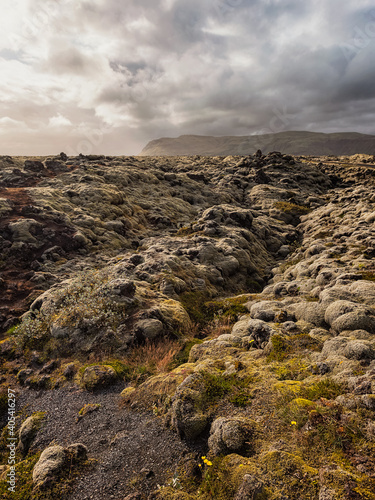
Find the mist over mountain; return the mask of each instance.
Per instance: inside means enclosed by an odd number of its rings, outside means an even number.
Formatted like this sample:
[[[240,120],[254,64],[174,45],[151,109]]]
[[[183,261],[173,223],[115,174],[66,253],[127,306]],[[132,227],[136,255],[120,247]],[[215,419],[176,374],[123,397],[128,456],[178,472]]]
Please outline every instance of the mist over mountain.
[[[359,153],[366,154],[375,154],[375,136],[356,133],[330,133],[332,134],[300,131],[289,131],[272,134],[245,136],[225,136],[219,137],[196,135],[182,135],[176,138],[162,138],[151,141],[145,146],[140,155],[144,156],[203,155],[240,155],[254,154],[259,148],[265,153],[273,151],[279,151],[286,154],[299,155],[351,155]]]

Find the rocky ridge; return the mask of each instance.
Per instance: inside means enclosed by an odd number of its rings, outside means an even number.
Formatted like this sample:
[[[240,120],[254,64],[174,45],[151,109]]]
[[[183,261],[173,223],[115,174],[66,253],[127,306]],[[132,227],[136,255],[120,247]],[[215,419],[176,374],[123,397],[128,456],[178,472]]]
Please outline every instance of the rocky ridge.
[[[16,387],[22,407],[31,406],[18,419],[22,444],[20,464],[34,464],[34,498],[43,498],[39,478],[52,476],[38,461],[41,450],[54,440],[59,443],[40,458],[60,457],[63,470],[73,442],[85,447],[89,458],[95,447],[89,432],[90,424],[106,436],[102,444],[106,468],[99,463],[93,474],[81,467],[75,488],[62,491],[66,498],[107,498],[193,499],[198,498],[340,499],[374,499],[375,321],[375,217],[374,172],[371,157],[319,158],[257,153],[253,156],[239,157],[116,158],[94,157],[39,159],[2,158],[1,183],[1,249],[4,261],[1,278],[3,303],[2,384]],[[123,431],[121,420],[129,411],[165,425],[165,441],[171,443],[170,428],[185,447],[161,470],[153,451],[150,469],[117,475],[117,483],[103,486],[106,472],[118,470],[121,454],[110,454],[111,439]],[[58,434],[57,420],[71,390],[77,392],[77,410],[81,403],[79,440],[68,421],[64,437]],[[140,351],[159,353],[158,365],[146,368]],[[42,428],[35,428],[28,418],[38,412],[47,412]],[[120,425],[111,434],[103,423],[118,412]],[[114,411],[113,401],[121,400],[124,407]],[[36,390],[43,398],[30,404]],[[31,475],[21,479],[33,488]],[[127,468],[132,469],[132,459],[127,455]],[[168,346],[160,355],[158,345]],[[168,361],[161,369],[160,358]],[[57,467],[52,475],[60,478]]]

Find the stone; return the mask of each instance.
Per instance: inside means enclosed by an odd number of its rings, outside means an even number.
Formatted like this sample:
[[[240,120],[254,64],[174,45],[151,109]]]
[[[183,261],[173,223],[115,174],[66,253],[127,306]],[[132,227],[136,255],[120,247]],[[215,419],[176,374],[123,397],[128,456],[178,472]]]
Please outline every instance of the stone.
[[[338,333],[347,330],[365,330],[375,335],[375,317],[367,315],[366,312],[362,312],[360,309],[356,311],[350,312],[342,315],[334,321],[331,326],[334,331]]]
[[[33,160],[26,160],[24,164],[25,171],[26,170],[33,172],[39,172],[44,170],[44,166],[42,162]]]
[[[235,418],[229,418],[219,417],[212,423],[210,431],[210,436],[208,440],[208,445],[211,453],[215,455],[235,453],[242,450],[252,434],[252,426],[250,422],[243,419]]]
[[[29,417],[23,422],[21,426],[18,434],[19,438],[18,449],[23,456],[26,456],[31,445],[41,425],[42,421],[44,417],[44,414],[36,414]]]
[[[195,373],[188,376],[178,387],[173,398],[171,413],[171,421],[172,425],[182,438],[189,440],[193,440],[200,436],[206,428],[208,423],[208,416],[202,410],[202,404],[204,397],[204,393],[202,390],[202,382],[203,376],[199,373]]]
[[[86,446],[81,443],[73,443],[67,447],[67,451],[69,452],[71,458],[74,462],[83,461],[87,459],[88,451]]]
[[[263,497],[264,489],[263,483],[256,477],[249,474],[244,475],[242,483],[236,493],[234,500],[259,500]]]
[[[365,359],[370,360],[375,359],[375,351],[370,343],[365,341],[361,341],[355,340],[356,341],[351,341],[347,343],[346,348],[345,346],[344,354],[347,358],[352,359],[360,360]]]
[[[82,378],[82,384],[86,390],[94,390],[103,388],[116,382],[117,378],[116,372],[111,366],[105,365],[94,365],[86,368],[83,373]]]
[[[64,339],[70,336],[72,330],[70,327],[59,324],[59,322],[55,322],[51,325],[50,329],[50,333],[53,338],[58,339]]]
[[[162,334],[164,328],[163,324],[160,320],[154,319],[144,319],[146,320],[141,320],[137,322],[134,326],[134,332],[137,338],[142,339],[154,340]]]
[[[42,488],[47,486],[52,482],[57,479],[58,476],[66,466],[68,457],[67,451],[61,445],[56,445],[47,448],[43,451],[33,470],[33,482],[36,488]]]
[[[325,312],[325,320],[327,324],[331,325],[336,319],[345,314],[351,312],[355,311],[364,307],[357,303],[345,300],[337,300],[330,304],[327,308]]]
[[[259,319],[266,322],[273,321],[275,317],[276,312],[280,310],[280,303],[276,301],[263,301],[253,304],[250,308],[250,314],[253,319]]]
[[[301,302],[294,305],[292,309],[297,319],[298,320],[302,320],[312,324],[318,327],[326,327],[325,316],[325,308],[321,304],[313,302],[309,303]]]

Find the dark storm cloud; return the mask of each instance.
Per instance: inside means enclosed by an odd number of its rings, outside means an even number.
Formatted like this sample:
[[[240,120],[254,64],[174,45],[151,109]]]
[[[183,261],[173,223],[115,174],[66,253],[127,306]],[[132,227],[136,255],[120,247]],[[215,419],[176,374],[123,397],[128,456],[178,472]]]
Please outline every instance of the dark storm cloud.
[[[298,0],[120,0],[21,0],[16,4],[3,0],[11,6],[1,23],[0,66],[2,77],[0,89],[0,137],[9,144],[23,144],[24,153],[43,153],[48,148],[79,150],[79,146],[109,153],[137,153],[147,141],[156,137],[195,133],[218,135],[243,135],[292,129],[325,131],[346,130],[374,133],[375,103],[374,68],[375,44],[375,10],[370,0],[326,1],[302,2]]]

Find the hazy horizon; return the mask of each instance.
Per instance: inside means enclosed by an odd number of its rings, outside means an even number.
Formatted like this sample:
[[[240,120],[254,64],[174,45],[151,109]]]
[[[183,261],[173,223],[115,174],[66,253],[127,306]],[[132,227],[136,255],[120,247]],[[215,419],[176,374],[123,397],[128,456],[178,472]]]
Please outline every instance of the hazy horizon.
[[[177,137],[182,135],[241,136],[289,131],[375,133],[375,68],[373,64],[375,52],[375,10],[373,2],[365,0],[350,0],[343,4],[335,0],[328,2],[320,0],[307,4],[294,0],[163,0],[155,1],[145,0],[121,2],[113,0],[4,0],[0,40],[0,154],[33,156],[55,154],[63,150],[69,155],[80,154],[137,155],[149,141],[162,137]]]

